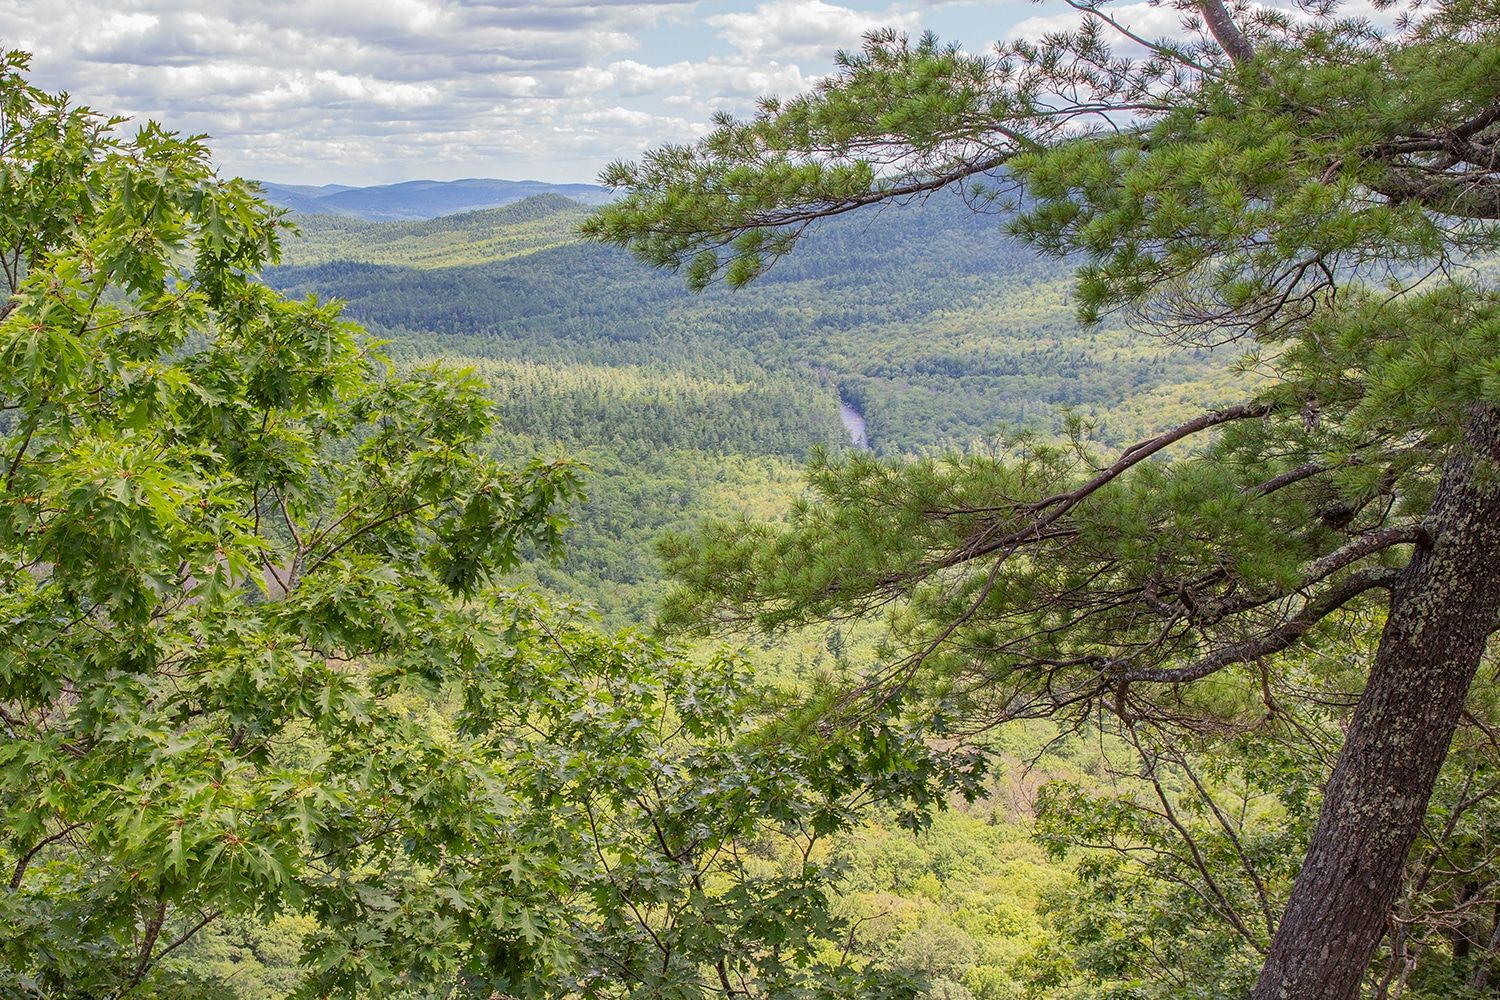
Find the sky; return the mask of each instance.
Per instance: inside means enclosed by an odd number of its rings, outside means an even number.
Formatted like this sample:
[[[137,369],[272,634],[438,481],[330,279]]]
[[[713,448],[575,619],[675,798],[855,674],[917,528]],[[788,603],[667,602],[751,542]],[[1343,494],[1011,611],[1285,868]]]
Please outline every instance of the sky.
[[[32,82],[104,111],[154,119],[184,134],[207,133],[224,172],[284,183],[365,185],[423,178],[499,177],[557,182],[590,181],[612,159],[630,159],[660,142],[691,140],[706,130],[714,110],[748,113],[758,95],[793,95],[830,70],[836,49],[856,47],[864,31],[888,25],[915,34],[927,28],[974,51],[1055,18],[1060,2],[1041,6],[1024,0],[415,0],[3,0],[0,45],[33,52]],[[1143,19],[1161,10],[1132,4]]]

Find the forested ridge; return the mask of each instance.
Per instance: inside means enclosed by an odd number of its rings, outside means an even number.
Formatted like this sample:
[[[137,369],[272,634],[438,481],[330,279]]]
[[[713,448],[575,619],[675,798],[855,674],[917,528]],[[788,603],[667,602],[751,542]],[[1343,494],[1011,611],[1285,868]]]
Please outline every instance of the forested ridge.
[[[1234,355],[1203,350],[1182,355],[1120,325],[1083,330],[1070,301],[1071,274],[1004,236],[1002,213],[975,213],[957,197],[944,196],[825,226],[803,254],[780,263],[755,288],[691,293],[680,280],[579,240],[576,229],[590,210],[559,196],[544,194],[507,207],[422,221],[383,223],[320,215],[300,216],[283,265],[266,273],[268,282],[292,295],[312,293],[346,301],[348,314],[390,341],[391,356],[409,363],[438,358],[473,367],[494,387],[502,438],[516,455],[556,447],[594,467],[588,494],[562,567],[535,570],[553,589],[603,608],[615,622],[649,618],[662,593],[655,543],[661,534],[731,510],[770,516],[801,489],[798,470],[816,445],[839,451],[850,444],[836,416],[840,396],[864,414],[871,447],[883,455],[937,454],[953,448],[988,448],[1017,431],[1060,437],[1070,416],[1090,422],[1101,440],[1124,443],[1160,416],[1218,400],[1241,376],[1225,369]]]

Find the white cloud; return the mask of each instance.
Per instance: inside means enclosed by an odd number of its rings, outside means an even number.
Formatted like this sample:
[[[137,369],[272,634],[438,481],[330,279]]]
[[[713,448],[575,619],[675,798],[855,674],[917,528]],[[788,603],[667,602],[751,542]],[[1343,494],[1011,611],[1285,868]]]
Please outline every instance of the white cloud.
[[[751,100],[764,94],[797,92],[805,89],[811,82],[796,65],[784,65],[774,62],[764,64],[717,59],[698,62],[685,61],[659,66],[653,66],[630,60],[614,63],[606,71],[608,83],[622,95],[631,96],[647,94],[660,95],[667,100],[687,100],[706,103],[728,99]]]
[[[863,34],[875,28],[887,27],[908,30],[918,27],[920,17],[913,11],[890,8],[880,11],[861,11],[816,0],[770,0],[749,11],[710,16],[707,22],[720,29],[721,35],[746,57],[752,59],[771,57],[787,60],[825,58],[831,49],[857,47]]]
[[[155,118],[183,133],[209,133],[216,156],[227,171],[289,181],[366,183],[414,177],[526,174],[560,180],[589,178],[610,159],[633,156],[657,142],[691,140],[720,108],[743,114],[759,95],[797,93],[829,70],[834,50],[858,46],[862,33],[881,25],[914,31],[947,8],[1020,7],[1022,0],[538,0],[125,0],[8,0],[4,44],[34,52],[34,82],[110,112]]]
[[[1182,13],[1168,6],[1140,2],[1125,4],[1112,4],[1106,9],[1112,18],[1135,35],[1151,41],[1182,35]],[[1030,17],[1015,24],[1007,34],[1007,38],[1036,40],[1047,34],[1075,30],[1084,16],[1071,9],[1066,12],[1054,15]]]
[[[423,172],[471,173],[485,164],[515,162],[517,149],[552,156],[572,177],[588,176],[608,157],[596,151],[609,129],[595,125],[573,146],[556,146],[557,124],[608,105],[609,72],[587,73],[639,47],[642,33],[693,10],[693,0],[380,0],[266,0],[262,4],[171,0],[14,0],[10,44],[34,51],[35,82],[111,112],[153,117],[182,132],[209,132],[218,158],[232,171],[298,179],[382,180]],[[681,116],[662,107],[660,115],[644,109],[612,127],[623,147],[637,148],[640,135],[681,130]]]

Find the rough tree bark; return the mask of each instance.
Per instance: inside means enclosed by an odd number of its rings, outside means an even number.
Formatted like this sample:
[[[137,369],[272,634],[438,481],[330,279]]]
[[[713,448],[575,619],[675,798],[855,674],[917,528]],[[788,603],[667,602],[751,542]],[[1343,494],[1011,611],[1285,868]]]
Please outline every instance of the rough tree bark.
[[[1401,887],[1404,861],[1416,835],[1488,639],[1500,614],[1500,411],[1489,407],[1473,414],[1466,429],[1469,450],[1445,465],[1428,523],[1431,545],[1419,548],[1393,588],[1388,618],[1371,672],[1326,792],[1315,833],[1252,998],[1258,1000],[1343,1000],[1354,999],[1385,929],[1387,915]]]

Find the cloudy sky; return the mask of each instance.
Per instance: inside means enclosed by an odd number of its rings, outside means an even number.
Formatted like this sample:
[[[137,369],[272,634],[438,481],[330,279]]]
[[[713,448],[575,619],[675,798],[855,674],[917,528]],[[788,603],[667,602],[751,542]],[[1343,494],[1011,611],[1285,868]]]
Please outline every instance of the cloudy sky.
[[[975,51],[1058,10],[1019,0],[242,0],[6,0],[0,45],[33,51],[33,81],[50,90],[65,90],[101,110],[157,119],[179,131],[211,134],[217,157],[229,172],[287,183],[380,183],[413,178],[505,177],[565,181],[591,180],[610,159],[629,158],[659,141],[689,139],[701,133],[715,108],[746,112],[757,95],[796,93],[828,69],[835,49],[857,45],[862,32],[877,26],[932,30]]]

